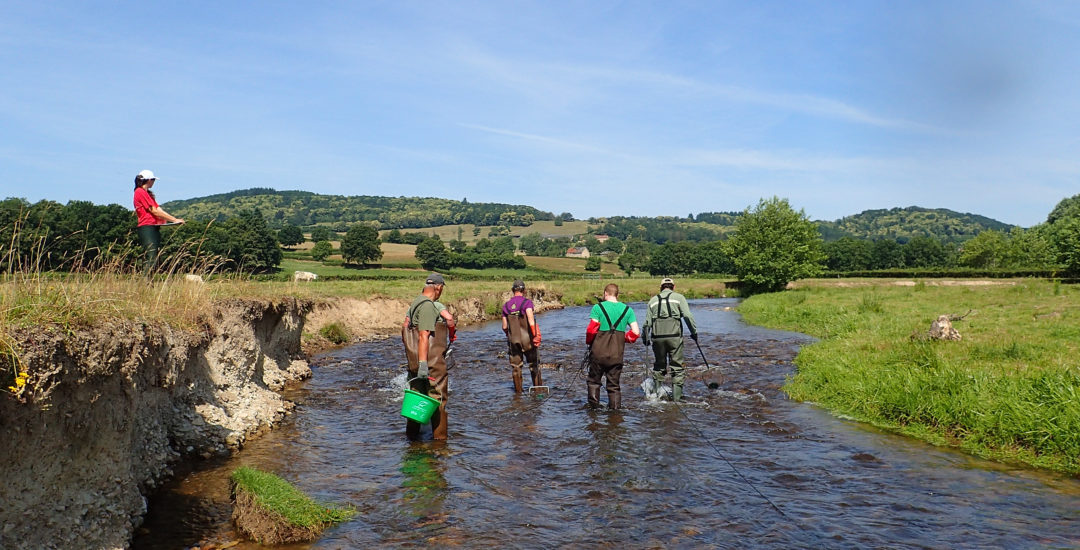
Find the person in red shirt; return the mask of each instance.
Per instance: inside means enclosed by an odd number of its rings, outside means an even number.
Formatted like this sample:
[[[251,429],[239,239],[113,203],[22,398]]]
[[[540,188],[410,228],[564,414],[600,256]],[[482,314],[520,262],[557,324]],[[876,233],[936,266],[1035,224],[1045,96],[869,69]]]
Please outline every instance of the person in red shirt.
[[[140,242],[145,249],[147,258],[147,271],[152,272],[156,267],[161,245],[160,226],[166,223],[174,223],[183,224],[184,220],[170,215],[159,206],[151,189],[157,179],[151,170],[142,170],[136,176],[133,202],[137,220],[137,232]]]

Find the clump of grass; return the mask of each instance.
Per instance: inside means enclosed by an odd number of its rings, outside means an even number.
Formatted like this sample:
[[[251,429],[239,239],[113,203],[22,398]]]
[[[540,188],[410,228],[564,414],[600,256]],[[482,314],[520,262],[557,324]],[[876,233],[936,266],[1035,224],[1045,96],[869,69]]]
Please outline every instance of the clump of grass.
[[[241,532],[262,544],[277,544],[315,540],[326,527],[347,520],[357,514],[354,509],[329,506],[318,503],[283,479],[271,473],[244,466],[235,470],[231,476],[232,491],[235,502],[233,518]]]
[[[884,312],[881,298],[873,293],[862,295],[858,305],[858,311],[861,313],[875,313],[879,314]]]
[[[342,323],[335,321],[324,326],[319,330],[319,334],[331,342],[338,345],[347,343],[350,339],[350,335],[348,330]]]

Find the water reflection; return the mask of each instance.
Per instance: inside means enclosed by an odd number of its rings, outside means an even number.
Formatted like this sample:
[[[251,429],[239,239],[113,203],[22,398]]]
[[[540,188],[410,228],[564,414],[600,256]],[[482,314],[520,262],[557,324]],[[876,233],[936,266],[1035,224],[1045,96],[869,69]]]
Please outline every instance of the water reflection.
[[[321,358],[313,364],[317,375],[296,395],[302,406],[283,428],[254,441],[226,467],[180,479],[173,488],[178,499],[156,498],[154,517],[200,533],[181,537],[161,524],[147,524],[150,533],[136,541],[136,549],[174,549],[178,540],[229,540],[227,513],[212,522],[191,520],[193,494],[205,500],[227,492],[227,475],[236,464],[268,465],[322,500],[353,503],[362,514],[327,533],[313,548],[360,548],[393,546],[546,547],[844,547],[1080,547],[1080,482],[1054,475],[995,464],[839,419],[811,405],[789,401],[780,389],[804,336],[745,326],[731,310],[732,300],[706,300],[693,303],[710,369],[688,353],[686,390],[695,407],[649,402],[639,387],[651,362],[641,346],[628,349],[623,378],[623,410],[587,410],[585,379],[580,370],[585,307],[544,314],[543,364],[563,366],[543,373],[552,390],[546,399],[515,395],[506,375],[505,340],[498,324],[459,331],[448,411],[453,416],[448,443],[408,443],[401,434],[401,387],[390,383],[402,373],[400,341],[369,342]],[[717,390],[707,385],[719,375],[723,382]],[[254,550],[258,545],[243,543],[237,549]]]
[[[449,491],[449,485],[444,474],[445,462],[438,458],[435,446],[445,448],[445,443],[433,442],[428,444],[414,444],[406,447],[399,470],[404,477],[401,483],[403,494],[401,501],[403,506],[415,520],[414,527],[424,527],[445,522],[446,516],[443,506]]]

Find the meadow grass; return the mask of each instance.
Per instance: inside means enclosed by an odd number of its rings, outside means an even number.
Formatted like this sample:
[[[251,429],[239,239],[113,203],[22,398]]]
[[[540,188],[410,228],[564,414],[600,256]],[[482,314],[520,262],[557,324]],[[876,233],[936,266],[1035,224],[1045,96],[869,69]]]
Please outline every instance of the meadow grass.
[[[810,334],[823,340],[804,347],[796,358],[797,371],[783,388],[794,399],[812,402],[848,416],[938,444],[952,446],[983,457],[1043,467],[1075,475],[1080,473],[1080,338],[1080,287],[1028,279],[1008,281],[1006,285],[948,286],[930,281],[909,287],[887,283],[845,288],[812,283],[795,290],[752,296],[738,307],[747,322]],[[962,334],[962,341],[929,341],[925,337],[932,321],[942,314],[966,315],[953,326]]]

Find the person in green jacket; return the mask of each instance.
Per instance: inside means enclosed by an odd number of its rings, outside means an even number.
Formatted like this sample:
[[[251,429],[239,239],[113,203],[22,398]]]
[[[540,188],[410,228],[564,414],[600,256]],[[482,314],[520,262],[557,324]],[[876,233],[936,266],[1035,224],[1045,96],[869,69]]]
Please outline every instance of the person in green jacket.
[[[668,364],[670,364],[672,379],[672,399],[677,402],[682,400],[685,376],[682,323],[686,323],[691,338],[696,342],[698,338],[697,325],[684,296],[674,291],[675,284],[671,278],[664,278],[661,282],[660,293],[649,300],[643,330],[643,343],[647,346],[651,345],[655,358],[652,374],[656,387],[660,387],[666,375]]]

